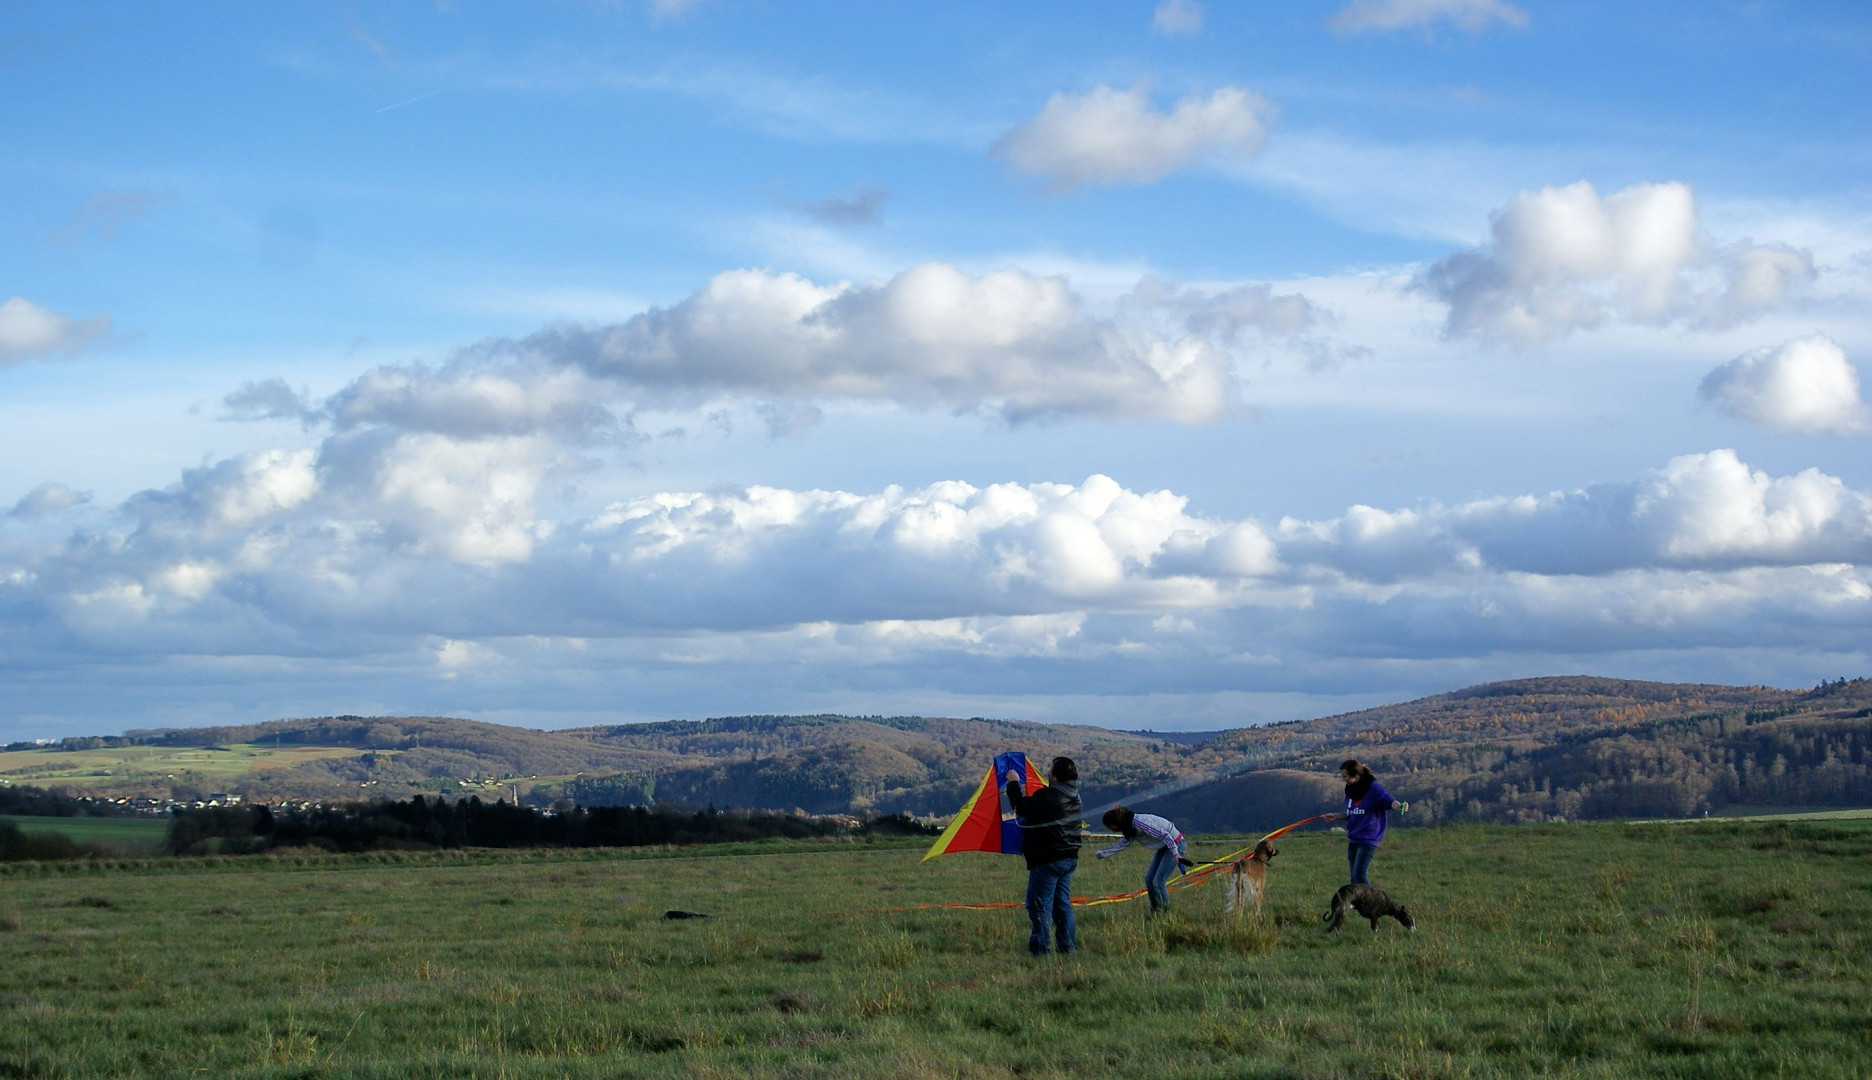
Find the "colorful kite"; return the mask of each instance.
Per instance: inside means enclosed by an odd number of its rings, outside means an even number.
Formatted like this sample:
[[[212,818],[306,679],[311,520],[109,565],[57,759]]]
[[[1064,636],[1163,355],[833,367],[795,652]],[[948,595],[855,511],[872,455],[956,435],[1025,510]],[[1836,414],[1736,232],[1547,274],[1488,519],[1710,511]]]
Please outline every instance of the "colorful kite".
[[[987,852],[1013,855],[1021,853],[1021,825],[1006,806],[1003,777],[1011,770],[1025,777],[1024,792],[1030,796],[1044,786],[1042,778],[1021,752],[998,754],[981,784],[938,838],[921,861],[942,855],[964,852]]]

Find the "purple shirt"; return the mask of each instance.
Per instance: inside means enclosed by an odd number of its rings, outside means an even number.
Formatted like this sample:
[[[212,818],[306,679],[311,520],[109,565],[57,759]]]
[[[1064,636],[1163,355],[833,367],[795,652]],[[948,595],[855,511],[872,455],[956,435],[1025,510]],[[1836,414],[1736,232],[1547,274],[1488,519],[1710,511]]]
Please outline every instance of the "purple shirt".
[[[1374,781],[1361,799],[1355,800],[1348,796],[1346,802],[1347,839],[1349,843],[1378,844],[1382,839],[1386,829],[1386,812],[1395,801],[1389,792],[1379,783]]]

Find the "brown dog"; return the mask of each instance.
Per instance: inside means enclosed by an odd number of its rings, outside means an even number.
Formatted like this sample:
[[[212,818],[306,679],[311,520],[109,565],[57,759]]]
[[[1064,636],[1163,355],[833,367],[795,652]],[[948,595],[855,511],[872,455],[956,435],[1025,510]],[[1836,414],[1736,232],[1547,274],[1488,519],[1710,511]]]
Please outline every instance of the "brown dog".
[[[1258,918],[1265,891],[1268,863],[1279,851],[1268,841],[1264,839],[1257,843],[1253,852],[1233,864],[1228,875],[1225,909],[1226,914],[1238,914],[1251,903]]]

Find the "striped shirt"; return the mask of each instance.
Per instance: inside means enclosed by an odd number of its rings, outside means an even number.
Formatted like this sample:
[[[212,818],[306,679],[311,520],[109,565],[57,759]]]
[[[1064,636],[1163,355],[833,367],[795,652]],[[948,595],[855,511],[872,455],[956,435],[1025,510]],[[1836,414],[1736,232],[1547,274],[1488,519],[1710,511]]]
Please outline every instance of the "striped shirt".
[[[1117,854],[1135,841],[1147,850],[1156,850],[1174,846],[1184,840],[1183,835],[1172,822],[1158,816],[1146,814],[1135,814],[1133,820],[1135,837],[1123,837],[1115,844],[1096,853],[1098,857],[1103,858]]]

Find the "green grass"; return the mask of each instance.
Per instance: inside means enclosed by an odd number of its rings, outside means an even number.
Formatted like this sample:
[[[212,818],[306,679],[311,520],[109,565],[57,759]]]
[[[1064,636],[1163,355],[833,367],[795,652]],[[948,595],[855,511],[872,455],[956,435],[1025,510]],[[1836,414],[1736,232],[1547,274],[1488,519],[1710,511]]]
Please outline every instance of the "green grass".
[[[1848,809],[1827,809],[1798,812],[1784,812],[1771,807],[1731,807],[1720,815],[1726,819],[1768,820],[1835,820],[1872,819],[1872,808]]]
[[[1262,923],[1225,921],[1216,887],[1178,893],[1172,916],[1149,925],[1135,903],[1082,911],[1080,956],[1031,962],[1020,911],[868,910],[1019,897],[1025,875],[1014,858],[960,855],[917,865],[923,844],[773,844],[704,851],[395,853],[18,865],[0,869],[0,1076],[471,1077],[1349,1077],[1865,1077],[1872,1069],[1863,1023],[1872,980],[1872,822],[1846,821],[1418,829],[1391,834],[1373,877],[1411,905],[1422,929],[1323,933],[1318,917],[1344,872],[1342,841],[1322,834],[1289,836],[1270,874],[1269,916]],[[1081,866],[1076,892],[1133,888],[1145,864],[1134,852]],[[709,920],[659,921],[667,907],[711,913]]]
[[[0,821],[12,822],[27,833],[62,833],[78,845],[88,845],[112,852],[127,855],[149,855],[159,852],[167,835],[169,821],[168,817],[134,817],[110,818],[88,817],[47,817],[0,815]]]

